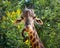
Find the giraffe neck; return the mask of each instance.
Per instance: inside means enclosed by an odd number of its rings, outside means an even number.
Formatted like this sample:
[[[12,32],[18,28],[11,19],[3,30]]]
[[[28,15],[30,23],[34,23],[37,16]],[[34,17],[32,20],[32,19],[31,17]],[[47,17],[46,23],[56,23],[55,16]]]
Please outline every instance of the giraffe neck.
[[[34,26],[34,17],[33,19],[34,15],[34,12],[33,11],[29,9],[25,9],[24,14],[24,19],[26,31],[28,32],[28,35],[30,39],[30,42],[32,46],[32,48],[44,48],[43,44],[42,43],[39,38]]]
[[[37,33],[35,29],[33,30],[30,29],[28,33],[29,39],[30,37],[30,42],[32,46],[32,48],[44,48],[44,47],[40,39],[39,38]]]

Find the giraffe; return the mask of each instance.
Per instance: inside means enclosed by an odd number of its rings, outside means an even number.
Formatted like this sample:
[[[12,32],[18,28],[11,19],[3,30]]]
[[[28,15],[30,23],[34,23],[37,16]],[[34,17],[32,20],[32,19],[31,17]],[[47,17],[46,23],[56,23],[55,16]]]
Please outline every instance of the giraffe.
[[[23,30],[22,31],[22,36],[25,38],[24,32],[26,32],[24,31],[28,32],[28,37],[29,37],[32,48],[44,48],[44,46],[41,41],[38,35],[34,25],[35,22],[41,25],[43,25],[43,21],[40,19],[35,17],[37,16],[34,14],[34,10],[32,9],[25,8],[21,16],[21,18],[16,20],[15,23],[17,23],[21,22],[23,19],[25,23],[25,26]]]

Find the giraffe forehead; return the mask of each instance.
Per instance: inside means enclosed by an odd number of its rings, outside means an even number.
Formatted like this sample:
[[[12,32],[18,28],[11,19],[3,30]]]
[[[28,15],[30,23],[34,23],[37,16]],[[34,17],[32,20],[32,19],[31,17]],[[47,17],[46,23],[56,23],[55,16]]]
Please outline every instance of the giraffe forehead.
[[[25,9],[24,12],[28,12],[32,14],[34,14],[34,13],[33,9]]]

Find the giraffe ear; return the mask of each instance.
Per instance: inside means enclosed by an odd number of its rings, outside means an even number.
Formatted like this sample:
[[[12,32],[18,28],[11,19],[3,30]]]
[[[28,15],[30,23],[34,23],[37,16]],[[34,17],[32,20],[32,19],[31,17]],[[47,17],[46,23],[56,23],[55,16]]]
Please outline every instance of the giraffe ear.
[[[39,18],[36,18],[35,20],[37,24],[43,25],[43,21]]]

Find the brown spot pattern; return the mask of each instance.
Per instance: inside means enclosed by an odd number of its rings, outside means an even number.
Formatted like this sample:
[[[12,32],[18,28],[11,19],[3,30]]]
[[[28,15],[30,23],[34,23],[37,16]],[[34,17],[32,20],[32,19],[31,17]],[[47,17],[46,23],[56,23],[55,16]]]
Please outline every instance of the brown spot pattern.
[[[32,42],[36,42],[34,41],[37,39],[33,38]]]
[[[29,33],[32,34],[32,31]]]
[[[36,45],[39,46],[39,42],[37,42]]]
[[[36,48],[36,42],[34,45],[34,48]]]
[[[33,36],[35,36],[35,33],[33,33]]]
[[[30,39],[32,39],[32,35],[31,34]]]

